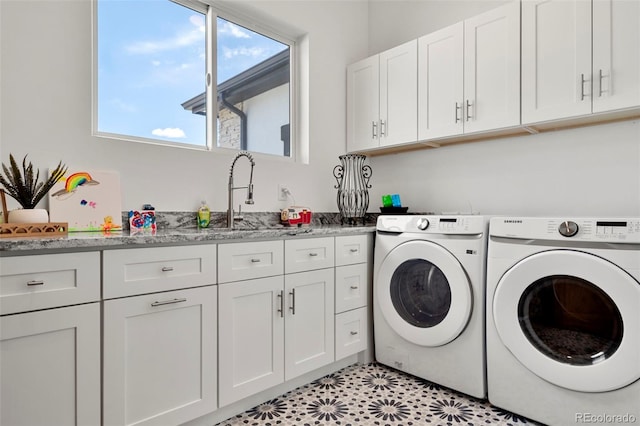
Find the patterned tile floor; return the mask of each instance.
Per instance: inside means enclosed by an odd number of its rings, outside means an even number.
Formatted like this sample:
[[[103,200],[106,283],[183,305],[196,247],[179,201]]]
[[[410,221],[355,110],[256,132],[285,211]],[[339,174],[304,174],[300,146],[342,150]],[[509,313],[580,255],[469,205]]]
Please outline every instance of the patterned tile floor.
[[[460,425],[471,426],[502,425],[506,426],[539,425],[532,421],[493,406],[484,400],[479,400],[378,364],[353,365],[289,392],[219,424],[223,426],[257,425],[266,426],[305,426],[309,425],[378,426]]]

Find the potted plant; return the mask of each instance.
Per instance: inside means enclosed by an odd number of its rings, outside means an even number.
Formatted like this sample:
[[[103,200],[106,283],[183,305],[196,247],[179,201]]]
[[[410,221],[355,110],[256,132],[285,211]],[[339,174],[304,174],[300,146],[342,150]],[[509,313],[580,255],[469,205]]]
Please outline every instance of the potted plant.
[[[36,209],[35,207],[54,185],[67,172],[67,167],[60,162],[56,168],[52,170],[49,176],[46,180],[39,182],[40,174],[39,170],[35,170],[31,162],[27,163],[27,154],[22,161],[22,168],[19,167],[13,156],[10,153],[10,167],[7,167],[3,162],[2,166],[4,173],[0,173],[0,182],[4,188],[6,194],[15,199],[23,208],[9,212],[7,222],[16,223],[37,223],[48,222],[48,213],[46,209]]]

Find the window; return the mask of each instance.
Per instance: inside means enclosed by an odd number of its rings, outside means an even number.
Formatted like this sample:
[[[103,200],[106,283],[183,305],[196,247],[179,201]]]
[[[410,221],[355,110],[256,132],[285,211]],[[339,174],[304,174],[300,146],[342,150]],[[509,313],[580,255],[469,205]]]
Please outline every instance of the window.
[[[241,19],[219,13],[210,6],[193,0],[120,0],[96,0],[97,38],[96,97],[93,126],[99,136],[204,149],[220,148],[244,150],[287,157],[292,157],[291,129],[292,69],[292,53],[294,42],[263,30],[258,31],[240,23]]]

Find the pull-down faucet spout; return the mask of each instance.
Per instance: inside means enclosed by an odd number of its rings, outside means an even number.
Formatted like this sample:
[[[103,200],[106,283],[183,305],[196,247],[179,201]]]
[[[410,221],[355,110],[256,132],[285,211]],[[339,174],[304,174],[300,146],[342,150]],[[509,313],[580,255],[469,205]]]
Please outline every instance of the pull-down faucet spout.
[[[227,222],[227,228],[232,229],[234,228],[233,191],[237,189],[247,189],[247,197],[244,204],[254,204],[253,195],[253,185],[252,181],[253,177],[253,170],[255,163],[251,154],[245,151],[242,151],[237,154],[232,163],[230,169],[228,188],[228,199]],[[251,167],[249,183],[247,186],[234,187],[233,179],[234,169],[236,163],[240,157],[245,157],[250,161]]]

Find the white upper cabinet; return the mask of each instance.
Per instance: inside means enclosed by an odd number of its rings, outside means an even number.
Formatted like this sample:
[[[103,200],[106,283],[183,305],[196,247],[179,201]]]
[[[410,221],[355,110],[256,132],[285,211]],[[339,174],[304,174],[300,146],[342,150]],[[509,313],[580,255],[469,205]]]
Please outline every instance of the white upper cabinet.
[[[640,102],[640,1],[635,0],[593,0],[593,91],[592,108],[594,113],[639,106]]]
[[[347,152],[357,151],[417,141],[417,39],[406,43],[348,66],[347,71]]]
[[[520,3],[516,1],[494,9],[465,21],[464,86],[465,97],[464,102],[465,113],[464,118],[464,133],[476,132],[520,125]]]
[[[522,120],[524,124],[583,115],[591,112],[591,93],[590,86],[591,64],[591,2],[583,0],[526,0],[522,4]]]
[[[617,0],[571,0],[523,0],[522,18],[523,32],[522,80],[523,112],[522,122],[526,124],[588,115],[592,113],[611,111],[640,105],[640,5],[639,1]]]
[[[424,140],[515,126],[520,125],[520,23],[519,2],[513,2],[420,38],[418,42],[418,140]]]
[[[418,41],[418,138],[422,140],[459,134],[463,134],[463,112],[462,108],[464,96],[463,84],[464,72],[463,62],[464,54],[464,26],[463,21],[436,32],[422,37]]]

